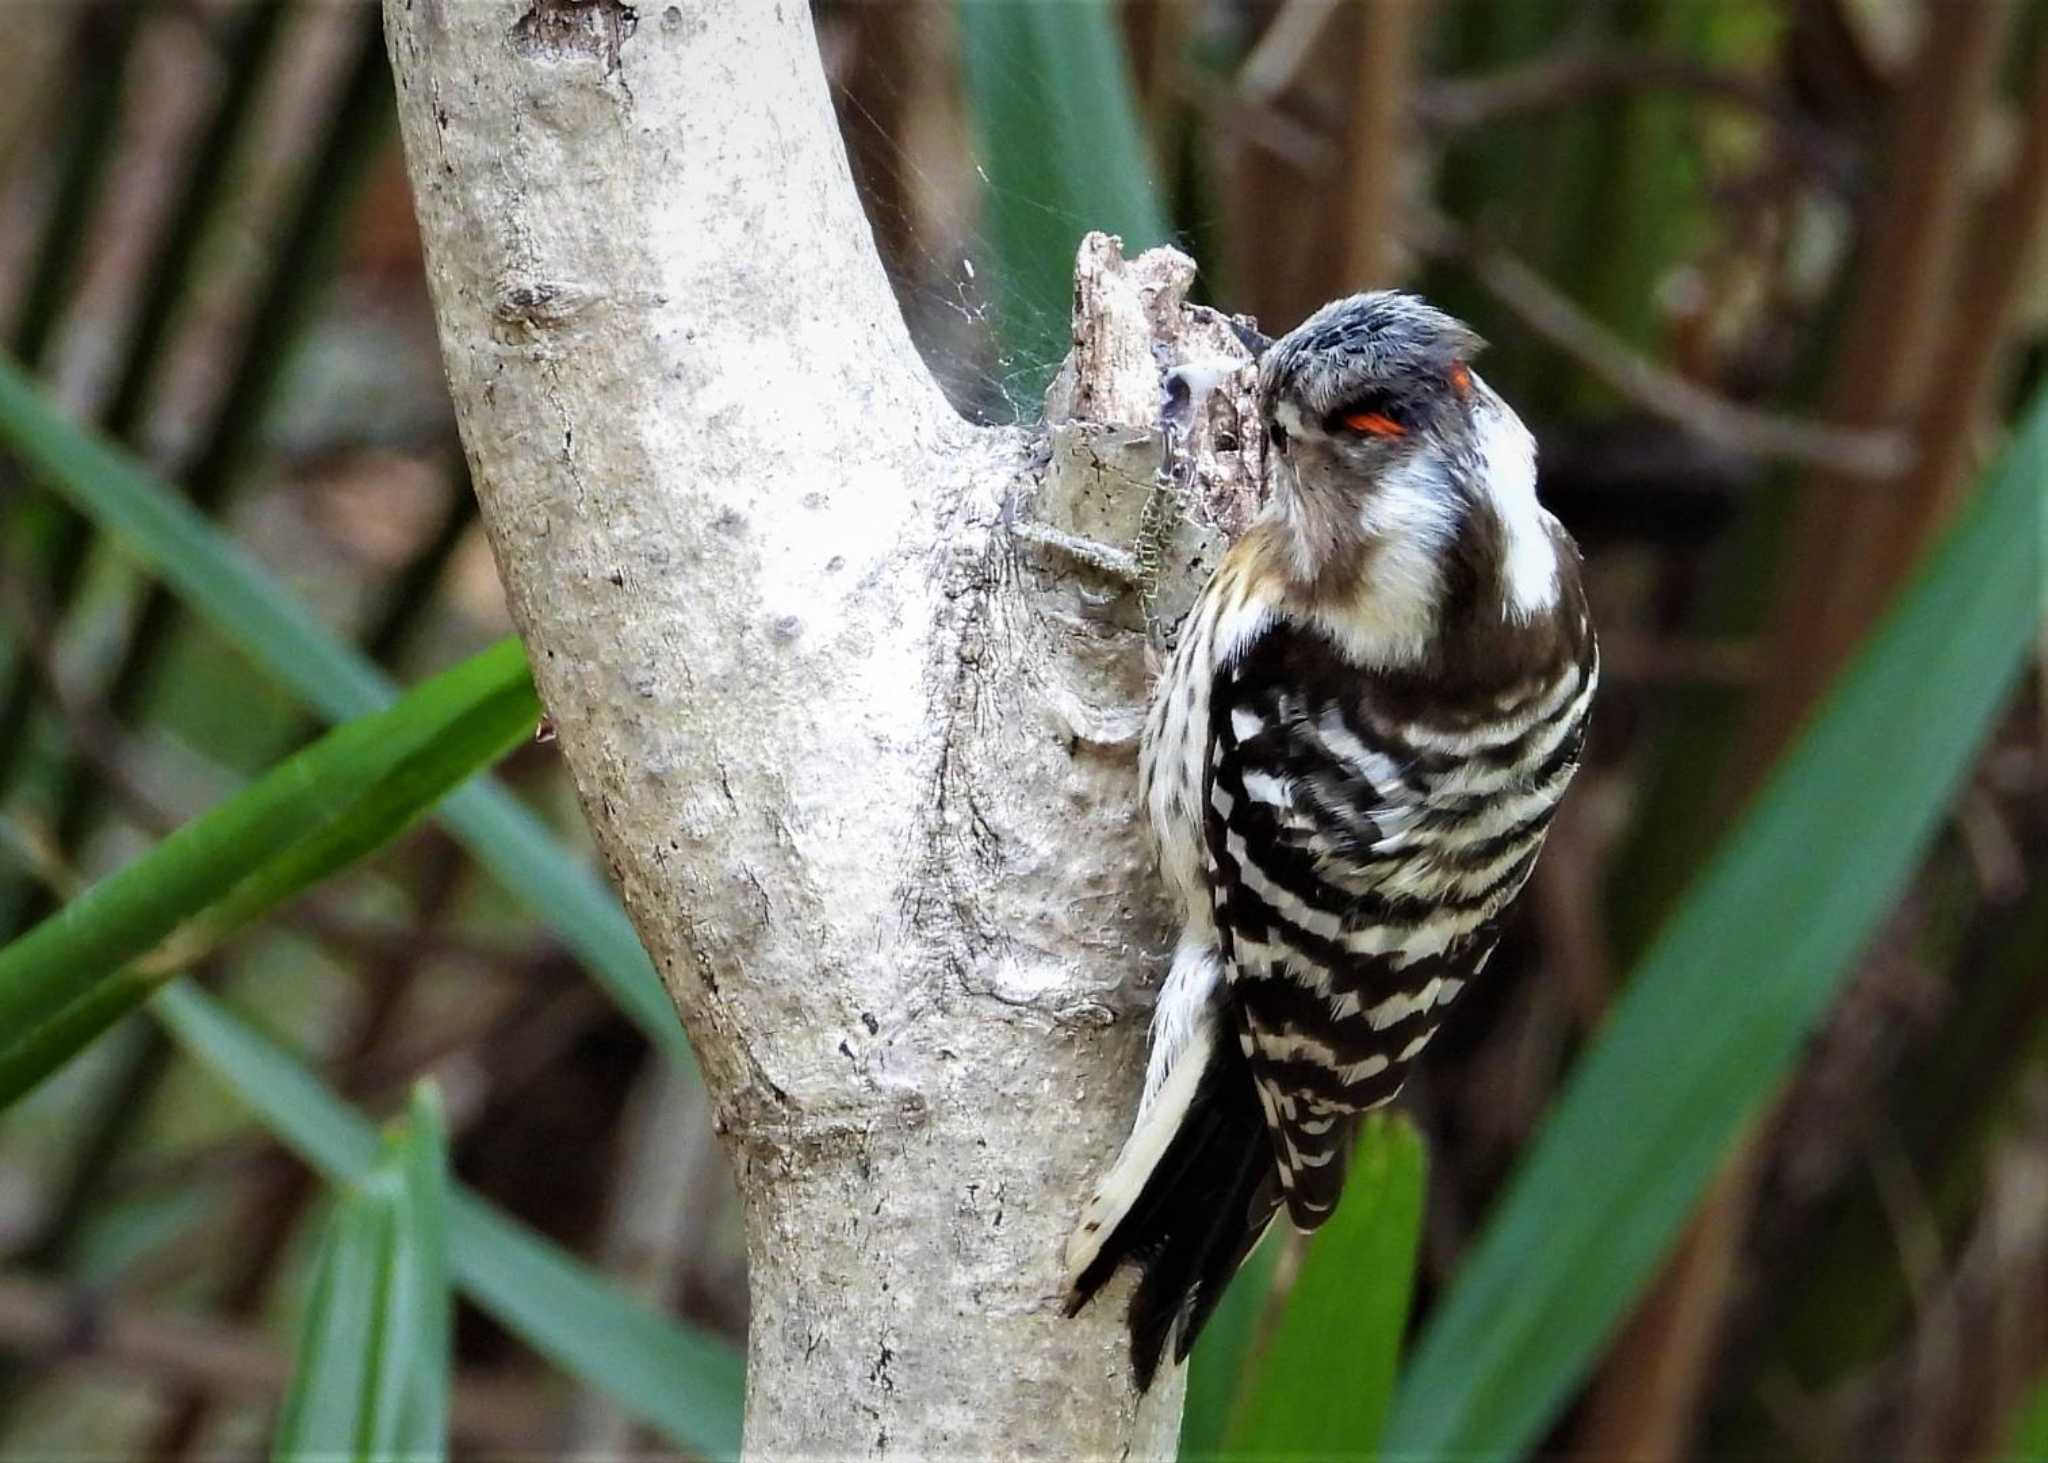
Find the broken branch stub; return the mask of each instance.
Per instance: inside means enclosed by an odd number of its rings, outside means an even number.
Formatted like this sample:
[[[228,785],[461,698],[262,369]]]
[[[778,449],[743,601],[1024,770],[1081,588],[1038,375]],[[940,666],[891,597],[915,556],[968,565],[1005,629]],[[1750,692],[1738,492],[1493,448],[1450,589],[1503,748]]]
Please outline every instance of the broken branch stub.
[[[1155,248],[1126,261],[1118,239],[1098,232],[1085,237],[1076,257],[1073,350],[1047,391],[1045,418],[1060,491],[1044,495],[1033,518],[1065,543],[1124,545],[1129,562],[1103,567],[1139,583],[1142,615],[1168,641],[1227,547],[1248,525],[1259,507],[1266,443],[1256,419],[1254,361],[1229,316],[1185,300],[1196,271],[1192,260],[1172,248]]]

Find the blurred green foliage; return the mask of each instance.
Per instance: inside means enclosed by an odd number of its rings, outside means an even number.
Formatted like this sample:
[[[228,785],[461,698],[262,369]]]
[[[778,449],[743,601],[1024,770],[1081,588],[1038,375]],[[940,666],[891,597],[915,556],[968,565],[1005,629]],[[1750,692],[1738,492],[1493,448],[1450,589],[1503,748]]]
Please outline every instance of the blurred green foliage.
[[[0,359],[0,437],[55,492],[93,521],[180,596],[189,607],[313,710],[332,721],[365,715],[390,703],[396,693],[389,679],[360,652],[332,635],[303,604],[169,488],[120,451],[67,422],[42,401],[20,369]],[[541,823],[501,789],[484,781],[449,799],[439,810],[479,863],[549,922],[652,1041],[677,1061],[692,1060],[671,1006],[616,899],[582,862],[568,855]]]
[[[742,1361],[727,1343],[666,1319],[626,1299],[587,1267],[457,1187],[450,1198],[449,1261],[456,1285],[540,1352],[657,1427],[679,1445],[715,1458],[739,1451]],[[370,1123],[328,1092],[301,1064],[200,989],[180,982],[157,995],[153,1008],[187,1052],[252,1109],[277,1137],[333,1183],[360,1183],[378,1162],[379,1142]]]
[[[1240,1401],[1222,1453],[1233,1458],[1305,1459],[1361,1455],[1376,1448],[1391,1408],[1412,1291],[1426,1193],[1424,1141],[1405,1117],[1372,1114],[1362,1127],[1340,1209],[1310,1240],[1285,1306],[1246,1371]]]
[[[1092,229],[1118,234],[1130,254],[1168,240],[1154,164],[1148,156],[1112,11],[1103,0],[1067,0],[1054,4],[1022,4],[999,0],[962,0],[960,7],[965,78],[987,186],[983,196],[984,230],[993,245],[1003,376],[1012,401],[1030,401],[1042,392],[1069,347],[1073,262],[1082,237]]]

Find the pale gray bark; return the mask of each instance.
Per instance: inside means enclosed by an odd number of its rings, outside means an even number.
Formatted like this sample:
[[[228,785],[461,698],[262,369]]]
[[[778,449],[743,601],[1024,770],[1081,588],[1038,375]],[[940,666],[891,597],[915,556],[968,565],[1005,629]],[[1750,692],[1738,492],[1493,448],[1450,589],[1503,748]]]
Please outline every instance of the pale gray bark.
[[[1162,450],[1155,432],[1164,365],[1243,354],[1218,316],[1181,307],[1190,266],[1164,251],[1128,267],[1105,240],[1083,249],[1081,348],[1054,391],[1066,422],[1049,431],[974,429],[948,410],[909,343],[848,176],[803,0],[628,7],[611,0],[385,0],[403,127],[451,384],[487,528],[538,683],[601,851],[697,1048],[745,1205],[753,1299],[746,1426],[750,1455],[1170,1456],[1179,1420],[1178,1376],[1140,1405],[1129,1389],[1121,1283],[1079,1319],[1061,1319],[1061,1247],[1091,1181],[1128,1129],[1142,1068],[1144,1021],[1166,936],[1134,793],[1136,738],[1151,667],[1138,596],[1103,568],[1134,545]],[[1159,603],[1169,618],[1250,498],[1258,442],[1233,430],[1246,379],[1225,372],[1189,443],[1200,481],[1175,509]]]

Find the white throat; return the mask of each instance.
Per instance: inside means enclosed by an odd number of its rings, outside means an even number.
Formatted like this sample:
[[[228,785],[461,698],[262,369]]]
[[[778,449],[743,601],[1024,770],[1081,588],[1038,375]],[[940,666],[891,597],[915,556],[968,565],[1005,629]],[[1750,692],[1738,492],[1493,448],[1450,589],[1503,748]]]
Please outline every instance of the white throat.
[[[1365,662],[1390,667],[1414,663],[1425,656],[1436,627],[1444,589],[1443,565],[1459,526],[1460,514],[1456,494],[1443,463],[1434,457],[1417,457],[1383,476],[1359,514],[1359,527],[1372,546],[1358,607],[1348,637]]]
[[[1418,457],[1383,476],[1346,530],[1363,544],[1363,578],[1347,595],[1313,601],[1307,614],[1359,664],[1385,669],[1414,664],[1427,655],[1443,593],[1443,563],[1459,524],[1461,509],[1442,462]],[[1314,550],[1328,535],[1306,519],[1314,512],[1297,481],[1289,480],[1274,494],[1268,511],[1281,525],[1298,583],[1315,577]],[[1290,462],[1279,469],[1292,479],[1294,468]]]

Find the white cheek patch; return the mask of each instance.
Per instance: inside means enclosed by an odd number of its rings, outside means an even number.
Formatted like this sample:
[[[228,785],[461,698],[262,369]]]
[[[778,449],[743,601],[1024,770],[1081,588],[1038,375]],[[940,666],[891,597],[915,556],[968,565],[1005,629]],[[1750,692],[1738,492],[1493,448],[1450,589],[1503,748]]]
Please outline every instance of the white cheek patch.
[[[1506,405],[1490,401],[1480,409],[1477,441],[1484,466],[1477,483],[1499,519],[1503,532],[1504,616],[1526,621],[1554,606],[1558,596],[1557,550],[1551,532],[1552,516],[1540,506],[1536,494],[1535,443],[1525,426]]]

